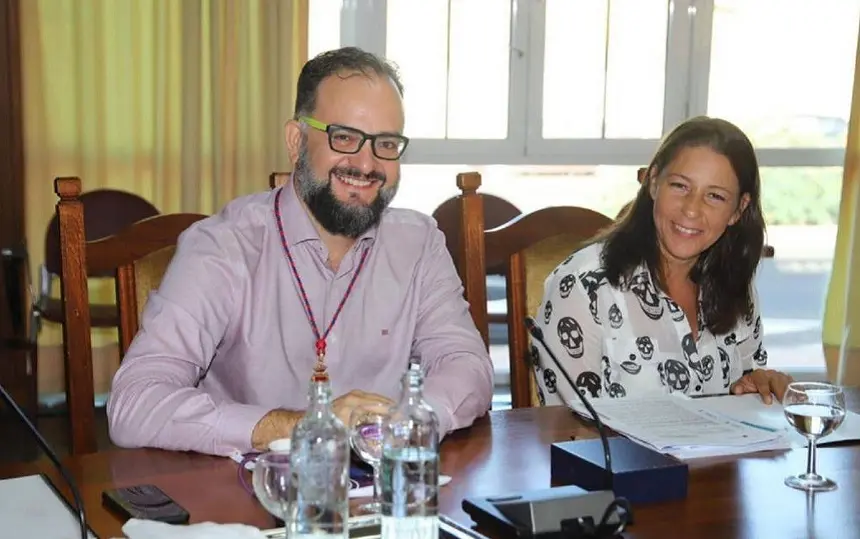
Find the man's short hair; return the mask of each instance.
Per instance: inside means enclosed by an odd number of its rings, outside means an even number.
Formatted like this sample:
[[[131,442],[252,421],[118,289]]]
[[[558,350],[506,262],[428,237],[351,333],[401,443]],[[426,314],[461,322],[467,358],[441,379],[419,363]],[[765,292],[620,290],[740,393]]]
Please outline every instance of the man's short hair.
[[[304,65],[299,76],[295,106],[295,118],[311,115],[315,109],[318,87],[323,80],[332,75],[339,75],[345,77],[360,75],[368,77],[375,76],[391,78],[402,97],[403,93],[403,86],[396,66],[385,59],[356,47],[346,47],[321,53],[310,60]]]

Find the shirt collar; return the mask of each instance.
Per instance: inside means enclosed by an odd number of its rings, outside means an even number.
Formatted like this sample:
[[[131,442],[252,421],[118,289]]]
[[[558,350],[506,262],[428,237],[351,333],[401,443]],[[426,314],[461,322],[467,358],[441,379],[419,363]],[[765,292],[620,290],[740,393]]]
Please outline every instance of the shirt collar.
[[[292,174],[289,180],[282,184],[281,188],[280,205],[285,237],[290,245],[296,245],[308,241],[321,241],[311,217],[299,199],[296,193]],[[378,226],[373,226],[358,238],[357,243],[372,242],[376,238]]]

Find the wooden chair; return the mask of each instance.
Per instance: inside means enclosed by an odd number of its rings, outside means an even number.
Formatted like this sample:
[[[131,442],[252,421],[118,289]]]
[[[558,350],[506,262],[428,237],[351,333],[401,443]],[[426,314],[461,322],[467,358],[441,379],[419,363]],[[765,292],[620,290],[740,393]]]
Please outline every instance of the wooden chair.
[[[159,210],[147,200],[135,194],[124,191],[111,189],[99,189],[81,193],[80,200],[86,211],[84,224],[87,242],[111,235],[140,220],[160,214]],[[47,227],[44,242],[44,262],[39,266],[37,296],[34,300],[31,311],[30,338],[33,343],[37,343],[43,320],[62,325],[65,321],[61,299],[52,297],[53,279],[61,274],[61,254],[58,217],[54,214]],[[119,323],[116,303],[101,303],[95,302],[88,305],[92,327],[103,328],[117,328]],[[112,275],[90,272],[87,277],[97,279],[112,279]],[[33,365],[38,369],[38,346],[33,347]]]
[[[485,267],[505,266],[512,403],[514,407],[525,407],[537,404],[536,388],[530,350],[530,341],[525,322],[525,316],[534,316],[542,299],[545,279],[559,263],[599,231],[612,223],[612,219],[595,211],[578,207],[550,207],[520,216],[502,226],[484,231],[482,196],[477,191],[481,183],[480,174],[474,173],[458,174],[461,230],[459,271],[474,320],[486,343],[488,339],[488,319],[486,295]]]
[[[81,181],[77,178],[57,178],[54,183],[55,192],[59,198],[56,208],[58,220],[61,258],[61,300],[64,316],[63,341],[66,376],[66,394],[71,428],[70,445],[72,455],[97,451],[94,418],[94,398],[91,339],[91,314],[88,304],[87,274],[111,274],[115,276],[119,327],[120,358],[124,356],[138,328],[138,321],[149,292],[157,287],[172,256],[179,235],[192,224],[206,216],[198,214],[162,214],[138,222],[113,235],[93,241],[86,241],[84,206],[81,200]]]
[[[437,222],[439,228],[445,236],[447,248],[454,261],[455,265],[459,265],[458,260],[461,255],[461,249],[459,245],[461,233],[461,227],[459,195],[446,200],[435,209],[432,216]],[[484,225],[485,229],[495,228],[508,222],[522,214],[521,210],[505,199],[491,194],[482,194]],[[506,313],[488,313],[489,324],[505,324],[507,320]],[[486,267],[486,275],[505,275],[505,265],[503,263]]]
[[[776,252],[772,246],[765,244],[762,249],[762,258],[773,258],[775,253]],[[647,167],[640,167],[637,171],[637,181],[641,184],[645,180],[647,172]],[[632,201],[624,205],[615,218],[620,219],[626,212],[632,204]]]

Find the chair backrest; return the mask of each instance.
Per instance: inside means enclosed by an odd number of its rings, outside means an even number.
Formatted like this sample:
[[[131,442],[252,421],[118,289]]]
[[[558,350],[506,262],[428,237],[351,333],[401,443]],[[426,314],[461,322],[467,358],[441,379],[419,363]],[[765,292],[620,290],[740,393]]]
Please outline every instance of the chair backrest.
[[[481,212],[473,209],[481,206],[481,196],[477,191],[481,182],[479,173],[458,174],[462,231],[462,260],[459,269],[475,323],[486,340],[488,335],[486,285],[483,279],[484,268],[501,264],[506,268],[507,312],[512,398],[514,407],[530,406],[536,404],[536,389],[525,316],[534,316],[542,299],[544,282],[555,267],[602,229],[612,224],[611,218],[589,209],[578,207],[548,207],[519,217],[499,227],[484,231]]]
[[[460,252],[459,240],[461,233],[461,225],[459,195],[446,200],[435,209],[432,216],[437,222],[438,227],[445,235],[447,247],[456,265]],[[504,224],[521,215],[522,211],[506,199],[490,194],[482,194],[484,225],[485,229],[495,228]],[[500,275],[504,273],[504,265],[499,265],[487,268],[487,275]]]
[[[60,250],[61,297],[65,319],[63,330],[63,341],[66,376],[66,392],[71,431],[71,453],[76,454],[96,451],[90,310],[88,306],[87,274],[112,275],[116,280],[116,291],[119,316],[120,358],[124,356],[138,328],[138,321],[148,293],[158,285],[174,250],[179,235],[193,223],[207,216],[198,214],[161,214],[136,222],[112,235],[92,241],[86,241],[84,204],[81,200],[81,181],[77,178],[57,178],[53,186],[59,198],[57,209]]]
[[[82,193],[79,199],[85,210],[84,225],[87,242],[117,233],[133,223],[160,214],[159,210],[151,203],[138,195],[124,191],[111,189],[100,189]],[[44,265],[49,274],[60,275],[60,244],[58,216],[54,214],[49,222],[46,232],[44,248]],[[107,277],[110,275],[90,274],[89,277]]]
[[[269,188],[272,189],[283,184],[290,179],[291,173],[287,172],[272,172],[269,176]]]

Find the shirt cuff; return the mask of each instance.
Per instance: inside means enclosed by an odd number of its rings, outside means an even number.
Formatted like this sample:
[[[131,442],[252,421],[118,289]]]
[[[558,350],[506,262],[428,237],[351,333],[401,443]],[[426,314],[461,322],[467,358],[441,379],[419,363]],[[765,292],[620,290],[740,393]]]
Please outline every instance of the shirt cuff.
[[[453,425],[453,414],[446,409],[441,403],[431,398],[428,398],[425,394],[424,400],[430,405],[437,417],[439,422],[439,443],[449,433]]]
[[[253,450],[252,443],[252,437],[253,431],[258,422],[271,410],[265,407],[235,403],[231,403],[220,406],[220,418],[216,429],[217,439],[215,453],[228,456],[237,450],[243,453]]]

